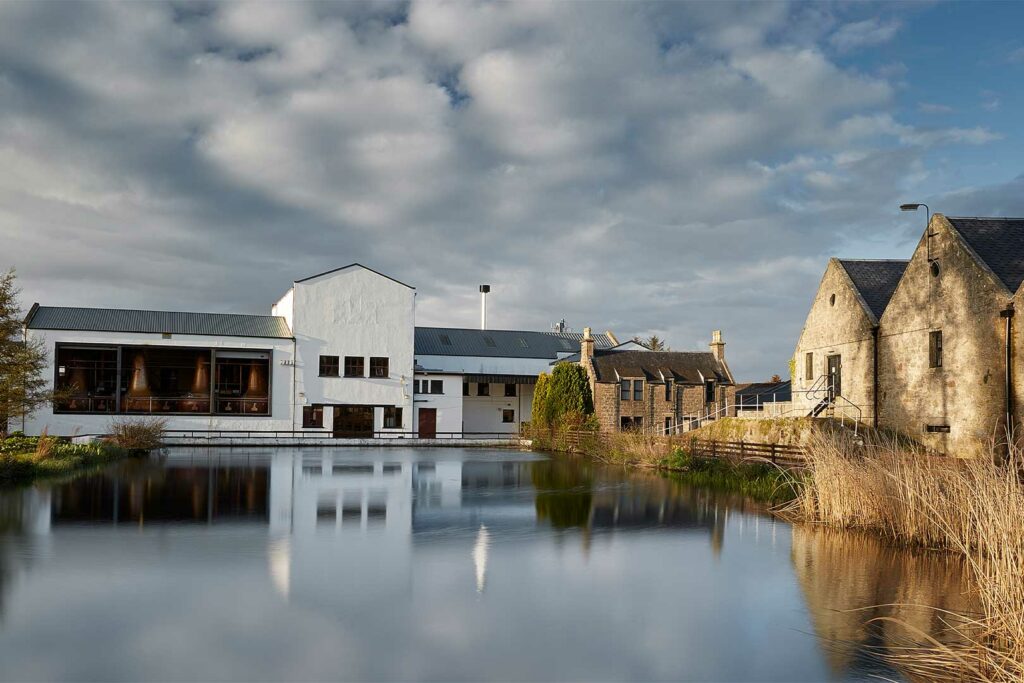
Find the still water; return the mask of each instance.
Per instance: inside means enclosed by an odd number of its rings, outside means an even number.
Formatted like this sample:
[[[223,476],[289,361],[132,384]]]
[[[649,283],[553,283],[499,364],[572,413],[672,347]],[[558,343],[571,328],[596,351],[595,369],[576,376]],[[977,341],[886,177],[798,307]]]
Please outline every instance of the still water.
[[[959,567],[946,559],[895,552],[869,539],[789,527],[745,500],[694,489],[666,478],[515,451],[455,449],[283,449],[177,450],[64,483],[0,492],[0,677],[4,680],[202,680],[795,681],[866,680],[877,675],[898,678],[866,653],[895,639],[892,625],[864,626],[873,617],[894,613],[891,608],[849,610],[899,602],[963,608],[964,590]],[[894,615],[927,631],[935,628],[928,613],[896,610]]]

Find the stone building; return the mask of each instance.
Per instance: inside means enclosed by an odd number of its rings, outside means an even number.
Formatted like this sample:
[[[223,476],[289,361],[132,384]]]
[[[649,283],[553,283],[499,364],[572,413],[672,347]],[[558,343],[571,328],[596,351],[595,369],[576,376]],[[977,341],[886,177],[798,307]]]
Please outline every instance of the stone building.
[[[702,421],[735,414],[735,383],[724,357],[724,342],[719,331],[713,333],[710,351],[700,352],[653,351],[630,348],[595,349],[594,340],[588,327],[581,342],[581,353],[560,362],[578,362],[587,371],[594,399],[595,413],[603,431],[640,430],[652,433],[673,433],[691,428]]]
[[[842,260],[833,258],[829,262],[811,307],[796,348],[792,390],[793,413],[797,415],[809,414],[820,406],[869,424],[875,424],[875,406],[877,333],[882,315],[907,265],[907,261],[885,260]],[[833,394],[837,397],[835,403],[822,403]]]
[[[851,272],[849,287],[835,270],[847,262],[831,261],[797,347],[796,372],[802,390],[823,374],[836,395],[865,408],[864,421],[910,434],[936,452],[964,456],[984,451],[992,440],[1003,441],[1020,422],[1023,387],[1020,349],[1024,339],[1013,315],[1024,277],[1024,218],[958,218],[935,214],[890,294],[872,303]],[[807,354],[818,350],[826,359],[815,359],[809,373],[801,366]],[[857,291],[862,295],[861,311],[871,310],[875,317],[861,315],[849,298]],[[813,404],[820,394],[800,394],[804,407]],[[885,294],[883,285],[872,291]]]

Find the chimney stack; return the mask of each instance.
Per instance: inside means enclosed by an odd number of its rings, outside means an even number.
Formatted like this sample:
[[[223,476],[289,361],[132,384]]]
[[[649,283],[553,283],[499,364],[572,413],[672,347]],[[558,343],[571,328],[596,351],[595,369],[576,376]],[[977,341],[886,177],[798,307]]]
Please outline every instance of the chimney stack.
[[[725,343],[722,339],[722,334],[721,330],[714,330],[712,333],[712,339],[710,345],[710,349],[715,358],[721,362],[725,361],[724,353]]]
[[[482,284],[479,288],[481,299],[481,317],[480,326],[482,330],[487,329],[487,316],[486,303],[487,295],[490,291],[490,285]]]
[[[594,352],[594,340],[592,336],[592,331],[590,327],[585,327],[583,331],[583,337],[581,341],[580,358],[580,364],[586,372],[590,381],[592,392],[594,388],[595,376],[592,360]]]

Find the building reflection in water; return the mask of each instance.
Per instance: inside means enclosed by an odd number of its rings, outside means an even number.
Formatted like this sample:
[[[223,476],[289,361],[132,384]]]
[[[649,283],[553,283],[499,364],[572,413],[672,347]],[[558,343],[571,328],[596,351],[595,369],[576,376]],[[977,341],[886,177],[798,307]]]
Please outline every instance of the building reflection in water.
[[[939,553],[902,550],[871,536],[798,525],[792,531],[792,558],[797,578],[807,601],[816,634],[826,645],[830,667],[837,673],[859,669],[863,659],[879,652],[881,648],[895,648],[924,644],[924,633],[946,644],[955,644],[960,640],[949,628],[952,615],[976,614],[978,606],[971,596],[964,564],[955,557]]]

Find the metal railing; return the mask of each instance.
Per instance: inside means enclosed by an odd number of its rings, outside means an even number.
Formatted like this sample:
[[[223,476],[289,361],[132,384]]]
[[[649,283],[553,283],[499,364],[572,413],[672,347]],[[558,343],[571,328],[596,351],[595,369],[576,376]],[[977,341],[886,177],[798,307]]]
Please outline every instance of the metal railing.
[[[288,440],[308,442],[326,440],[344,441],[349,440],[386,440],[409,439],[456,440],[518,440],[522,437],[519,432],[436,432],[422,436],[417,430],[384,430],[361,433],[336,433],[332,430],[322,429],[267,430],[211,429],[168,429],[163,432],[165,439],[168,443],[185,440],[198,441],[237,440],[251,442]]]

